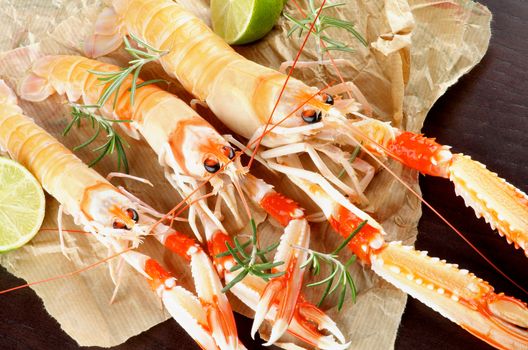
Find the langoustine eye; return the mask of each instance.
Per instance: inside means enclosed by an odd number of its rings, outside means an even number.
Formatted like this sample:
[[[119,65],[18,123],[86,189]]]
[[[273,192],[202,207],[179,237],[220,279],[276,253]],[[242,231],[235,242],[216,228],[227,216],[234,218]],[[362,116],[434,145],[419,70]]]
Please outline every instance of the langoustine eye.
[[[322,96],[323,101],[327,104],[330,105],[334,105],[334,98],[329,94],[323,93]]]
[[[130,219],[132,219],[136,224],[139,220],[139,216],[138,212],[135,209],[129,208],[125,210],[127,211],[126,212]]]
[[[323,112],[312,109],[307,109],[302,112],[302,119],[307,123],[312,124],[321,121],[322,117],[322,113]]]
[[[125,211],[126,215],[133,221],[136,223],[139,221],[139,216],[138,212],[134,209],[128,207]],[[122,219],[116,218],[113,222],[113,228],[115,229],[119,229],[130,230],[131,228],[127,226],[127,225]]]
[[[222,153],[231,160],[234,158],[236,153],[235,152],[234,148],[227,146],[223,146],[222,149]]]
[[[115,229],[119,229],[130,230],[130,228],[126,226],[126,224],[125,223],[121,221],[116,219],[113,223],[113,228]]]
[[[219,162],[217,159],[211,158],[207,158],[204,162],[204,167],[206,171],[213,174],[219,171],[221,167]]]

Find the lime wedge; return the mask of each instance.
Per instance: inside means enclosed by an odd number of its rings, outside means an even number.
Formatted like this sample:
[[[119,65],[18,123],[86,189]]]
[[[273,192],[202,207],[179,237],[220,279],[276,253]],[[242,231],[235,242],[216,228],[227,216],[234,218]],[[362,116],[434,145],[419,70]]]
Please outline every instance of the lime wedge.
[[[42,188],[36,179],[29,171],[19,164],[9,159],[0,157],[0,252],[8,251],[22,246],[34,237],[38,231],[44,218],[45,208],[45,198]]]
[[[229,45],[239,45],[253,42],[265,36],[273,27],[277,21],[284,6],[284,0],[211,0],[211,7],[213,30],[225,40]]]

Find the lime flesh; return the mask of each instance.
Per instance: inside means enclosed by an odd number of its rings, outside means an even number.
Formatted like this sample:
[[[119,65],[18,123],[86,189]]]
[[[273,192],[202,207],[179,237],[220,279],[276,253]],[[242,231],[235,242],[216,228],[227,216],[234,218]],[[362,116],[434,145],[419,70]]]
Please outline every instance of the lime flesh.
[[[19,164],[7,158],[0,157],[0,252],[3,252],[19,248],[33,238],[37,233],[41,225],[44,218],[45,208],[45,197],[42,188],[36,179],[29,171]]]
[[[277,21],[284,6],[284,0],[211,0],[211,6],[213,30],[225,40],[229,45],[238,45],[250,43],[260,39],[266,35],[273,27]]]

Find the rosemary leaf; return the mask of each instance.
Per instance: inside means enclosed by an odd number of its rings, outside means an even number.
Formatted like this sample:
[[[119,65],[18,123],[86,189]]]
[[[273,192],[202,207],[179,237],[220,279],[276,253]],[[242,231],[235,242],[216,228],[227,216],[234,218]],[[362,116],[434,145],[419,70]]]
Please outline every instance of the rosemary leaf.
[[[357,293],[357,290],[354,282],[352,277],[351,277],[350,273],[347,272],[346,276],[347,282],[351,291],[351,295],[354,302],[355,302]]]
[[[352,256],[345,264],[346,268],[347,267],[354,263],[355,262],[357,257],[355,256],[357,255],[352,255]]]
[[[91,70],[87,70],[89,73],[100,76],[115,76],[116,71],[101,71]]]
[[[132,83],[130,90],[130,106],[134,106],[134,102],[135,94],[137,87],[137,80],[142,67],[138,67],[134,73]]]
[[[102,145],[92,150],[98,153],[96,157],[89,165],[92,166],[98,163],[101,159],[110,154],[117,152],[118,171],[123,166],[126,172],[130,171],[125,150],[126,143],[114,129],[112,125],[116,123],[132,122],[129,120],[111,120],[103,118],[88,110],[101,110],[113,95],[112,109],[116,109],[122,85],[132,73],[132,83],[130,89],[130,103],[133,107],[136,90],[141,87],[161,80],[157,79],[137,84],[142,67],[146,64],[162,57],[167,52],[153,47],[144,42],[132,34],[130,34],[130,38],[135,41],[138,45],[147,49],[149,51],[144,51],[133,47],[129,39],[124,36],[125,50],[131,54],[134,59],[129,62],[129,67],[123,68],[116,71],[108,71],[88,70],[88,72],[97,76],[100,83],[105,86],[96,104],[90,105],[77,105],[72,107],[72,119],[63,131],[63,135],[67,135],[71,130],[74,125],[81,126],[81,120],[87,120],[91,125],[95,132],[90,138],[75,148],[75,150],[81,149],[93,143],[103,130],[107,135],[107,141]]]
[[[354,149],[348,161],[349,163],[353,163],[359,154],[362,144],[358,144]],[[340,173],[337,176],[339,180],[344,174],[346,169],[342,169]]]
[[[240,254],[244,259],[248,259],[249,257],[245,251],[244,250],[249,244],[246,245],[246,247],[243,247],[240,243],[237,237],[235,237],[234,242],[235,242],[236,252]]]
[[[284,271],[274,272],[271,270],[285,263],[281,261],[273,262],[268,262],[265,256],[266,253],[271,251],[277,247],[278,243],[269,246],[263,249],[258,248],[257,231],[256,222],[250,217],[250,225],[252,233],[249,241],[241,243],[237,237],[234,240],[235,247],[232,247],[227,241],[226,244],[227,251],[216,255],[217,258],[223,257],[232,256],[236,263],[237,264],[230,269],[231,272],[242,270],[239,275],[224,287],[223,291],[227,291],[249,274],[259,277],[266,281],[272,278],[283,276],[285,273]],[[251,246],[251,254],[248,254],[245,250]]]
[[[284,15],[293,25],[286,35],[290,36],[297,32],[300,38],[302,33],[311,29],[311,23],[314,23],[313,28],[313,34],[318,43],[323,41],[327,44],[322,49],[318,44],[319,57],[322,61],[322,54],[329,51],[334,51],[353,52],[353,49],[349,47],[346,43],[341,42],[324,34],[327,29],[333,28],[345,30],[350,33],[363,45],[367,47],[368,43],[356,29],[351,22],[332,17],[325,14],[326,11],[340,7],[345,5],[345,3],[336,3],[324,5],[318,18],[319,8],[314,5],[314,0],[308,0],[309,10],[304,19],[297,19],[286,13]]]
[[[224,293],[225,293],[228,291],[235,285],[247,276],[249,272],[249,270],[243,270],[231,281],[226,285],[224,287],[221,291]]]
[[[312,272],[314,276],[317,276],[319,274],[320,270],[320,263],[318,259],[315,259],[313,262],[313,272]]]
[[[331,294],[339,288],[342,283],[342,282],[344,278],[343,273],[340,273],[337,281],[330,290],[328,294],[329,295]]]
[[[360,232],[367,222],[367,220],[361,222],[351,234],[341,243],[339,247],[335,249],[332,253],[334,255],[338,254],[354,237],[356,234]]]
[[[166,83],[168,84],[169,82],[167,80],[163,79],[153,79],[151,80],[145,81],[139,84],[137,84],[136,89],[136,90],[142,87],[147,85],[159,83],[161,82]]]
[[[341,289],[341,290],[338,301],[338,311],[342,311],[341,310],[343,306],[346,294],[347,289],[346,286]]]
[[[79,121],[80,120],[75,117],[73,117],[71,121],[68,124],[64,130],[63,129],[62,135],[65,136],[69,133],[75,123]]]
[[[328,283],[318,303],[317,304],[318,307],[320,307],[328,295],[331,287],[333,283],[333,278],[332,281]],[[333,273],[335,268],[336,267],[332,266],[332,270],[331,273]]]
[[[337,273],[339,269],[334,269],[332,273],[326,278],[322,280],[308,284],[307,283],[307,287],[312,287],[324,284],[329,282],[333,280]]]
[[[234,272],[243,268],[245,267],[242,265],[236,265],[234,266],[228,271],[233,272]]]
[[[228,250],[231,254],[237,263],[237,264],[241,265],[245,265],[242,259],[240,259],[240,258],[235,250],[230,246],[229,242],[227,242],[225,243]]]
[[[100,124],[94,124],[92,119],[92,126],[95,126],[95,132],[93,136],[83,143],[73,148],[73,151],[77,151],[89,145],[93,142],[94,142],[96,138],[100,135],[101,127],[100,129]]]
[[[341,310],[345,300],[347,289],[350,289],[351,298],[355,301],[357,291],[351,275],[348,269],[351,264],[357,260],[355,254],[344,263],[338,260],[338,254],[353,238],[363,228],[367,221],[365,220],[359,224],[349,236],[331,253],[323,253],[297,246],[292,246],[294,248],[306,251],[308,255],[306,262],[301,265],[301,268],[305,268],[311,264],[311,271],[314,276],[318,275],[320,271],[320,266],[322,262],[331,266],[331,271],[329,275],[318,281],[305,285],[308,287],[314,287],[327,284],[323,294],[317,305],[319,306],[325,301],[326,297],[339,289],[338,306],[338,310]]]
[[[284,271],[280,272],[267,274],[264,276],[268,279],[275,278],[283,276],[286,272]]]
[[[259,256],[261,254],[265,254],[270,252],[276,249],[280,244],[280,242],[277,242],[263,249],[258,252]]]
[[[300,269],[306,268],[305,267],[310,265],[313,261],[314,257],[314,255],[309,255],[308,259],[300,266]]]
[[[152,51],[156,53],[162,53],[167,52],[153,47],[147,43],[140,39],[136,36],[134,34],[130,33],[129,36],[140,45],[147,49]],[[131,46],[129,45],[128,45],[129,47]]]
[[[253,267],[258,269],[261,270],[266,270],[274,268],[285,264],[284,263],[283,261],[277,261],[279,262],[270,263],[254,264]]]

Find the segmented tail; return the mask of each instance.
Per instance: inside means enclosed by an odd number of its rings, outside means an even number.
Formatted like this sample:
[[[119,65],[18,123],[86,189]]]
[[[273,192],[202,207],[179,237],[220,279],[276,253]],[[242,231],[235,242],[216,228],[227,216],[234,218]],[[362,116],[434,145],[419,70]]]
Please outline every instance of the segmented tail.
[[[35,102],[40,102],[45,100],[51,95],[55,93],[55,90],[49,81],[46,77],[48,76],[56,62],[56,58],[52,56],[44,56],[35,61],[32,70],[22,80],[19,86],[18,93],[24,100]]]
[[[94,31],[91,36],[89,36],[85,42],[84,52],[87,57],[94,58],[106,55],[118,49],[122,44],[125,33],[122,21],[114,9],[108,7],[104,9],[98,17],[95,24]]]

